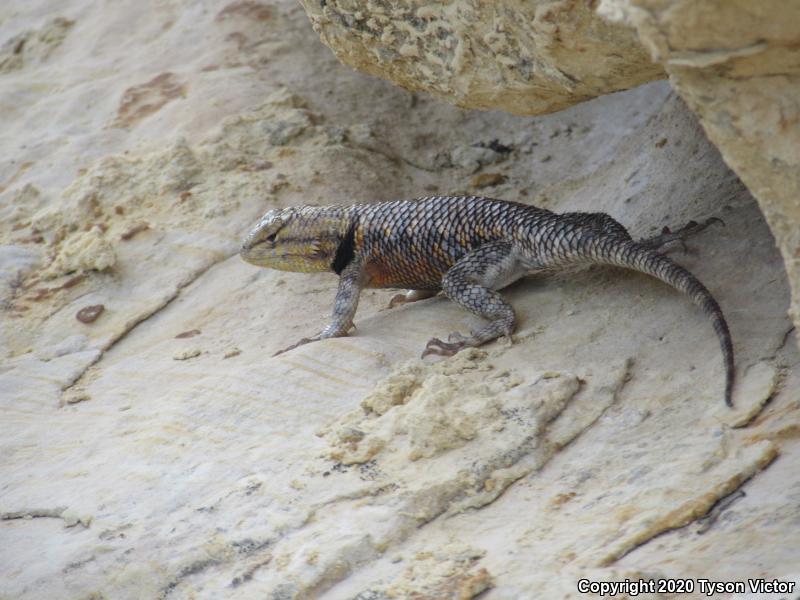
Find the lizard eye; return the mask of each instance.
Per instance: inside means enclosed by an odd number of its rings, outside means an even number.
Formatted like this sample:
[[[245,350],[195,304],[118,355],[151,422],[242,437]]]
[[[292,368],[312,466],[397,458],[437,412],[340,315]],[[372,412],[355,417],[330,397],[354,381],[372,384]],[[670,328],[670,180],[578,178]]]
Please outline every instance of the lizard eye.
[[[276,231],[265,238],[266,240],[267,241],[271,243],[275,242],[277,233]]]

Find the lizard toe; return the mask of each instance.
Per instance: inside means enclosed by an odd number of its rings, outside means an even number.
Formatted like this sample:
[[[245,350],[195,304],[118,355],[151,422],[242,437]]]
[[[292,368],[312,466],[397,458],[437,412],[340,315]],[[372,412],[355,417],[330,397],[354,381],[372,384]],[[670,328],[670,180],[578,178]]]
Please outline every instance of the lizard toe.
[[[284,353],[311,342],[315,341],[315,338],[302,338],[298,342],[280,350],[279,350],[272,355],[274,357]]]
[[[425,349],[422,354],[422,358],[428,355],[433,354],[444,356],[452,356],[465,347],[466,343],[462,341],[458,342],[445,342],[437,338],[432,338],[427,344]]]
[[[408,302],[406,294],[402,293],[398,293],[392,297],[387,308],[391,309],[397,306],[403,305]]]

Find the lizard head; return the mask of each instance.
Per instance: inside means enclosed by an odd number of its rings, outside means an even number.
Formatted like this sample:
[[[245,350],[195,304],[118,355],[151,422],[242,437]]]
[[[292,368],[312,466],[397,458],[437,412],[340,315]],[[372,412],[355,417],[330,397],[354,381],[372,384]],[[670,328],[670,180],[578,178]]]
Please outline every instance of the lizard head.
[[[251,264],[280,270],[298,272],[315,272],[330,271],[343,237],[347,230],[345,218],[337,211],[312,207],[270,209],[250,231],[243,242],[240,254],[243,259]]]

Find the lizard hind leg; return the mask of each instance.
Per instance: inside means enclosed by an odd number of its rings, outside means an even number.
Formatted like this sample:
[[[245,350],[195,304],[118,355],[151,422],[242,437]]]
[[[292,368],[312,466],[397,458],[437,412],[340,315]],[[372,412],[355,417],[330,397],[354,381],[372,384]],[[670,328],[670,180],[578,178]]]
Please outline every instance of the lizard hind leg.
[[[678,230],[673,232],[669,227],[664,227],[660,234],[640,240],[638,243],[650,249],[664,253],[668,252],[673,249],[674,245],[681,245],[685,253],[687,249],[685,241],[689,238],[701,232],[714,223],[725,224],[722,220],[716,217],[712,217],[701,223],[692,220]]]
[[[526,274],[508,242],[499,241],[486,244],[467,254],[448,270],[442,280],[442,290],[448,298],[475,314],[489,320],[488,324],[467,336],[457,333],[452,333],[447,342],[434,337],[428,342],[422,356],[433,354],[450,356],[467,347],[477,347],[504,335],[510,337],[515,327],[516,320],[513,308],[496,290],[505,286]]]

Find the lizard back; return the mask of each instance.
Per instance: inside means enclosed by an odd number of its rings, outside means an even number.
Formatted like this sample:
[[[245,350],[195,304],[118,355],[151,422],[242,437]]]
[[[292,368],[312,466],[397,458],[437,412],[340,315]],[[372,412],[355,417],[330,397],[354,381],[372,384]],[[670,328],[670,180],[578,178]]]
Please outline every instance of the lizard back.
[[[364,263],[367,276],[365,286],[378,288],[391,287],[419,289],[440,289],[442,277],[455,263],[468,253],[489,242],[516,239],[520,231],[527,238],[529,232],[547,229],[548,224],[556,225],[557,215],[544,209],[518,203],[473,196],[454,197],[432,196],[409,201],[397,201],[352,207],[355,219],[354,242]]]

